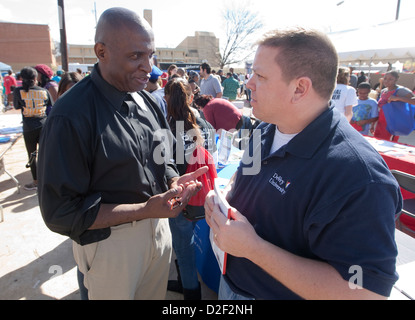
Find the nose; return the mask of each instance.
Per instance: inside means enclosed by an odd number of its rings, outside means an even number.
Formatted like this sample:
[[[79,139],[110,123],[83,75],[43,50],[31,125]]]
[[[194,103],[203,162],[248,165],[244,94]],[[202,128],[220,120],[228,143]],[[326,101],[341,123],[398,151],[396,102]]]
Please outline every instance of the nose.
[[[255,75],[252,75],[249,79],[246,85],[247,88],[253,91],[255,91],[254,81],[253,79]]]
[[[141,65],[141,69],[149,74],[152,72],[153,60],[152,58],[148,59],[143,59],[143,63]]]

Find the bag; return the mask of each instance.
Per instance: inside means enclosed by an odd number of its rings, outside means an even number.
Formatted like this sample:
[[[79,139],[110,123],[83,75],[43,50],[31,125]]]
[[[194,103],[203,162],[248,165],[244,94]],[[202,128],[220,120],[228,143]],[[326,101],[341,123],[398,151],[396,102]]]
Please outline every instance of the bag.
[[[393,101],[385,104],[382,108],[385,116],[387,127],[388,132],[396,136],[406,136],[410,134],[415,128],[415,106],[408,103],[397,101]],[[396,95],[398,90],[397,91],[392,95]]]
[[[191,158],[188,162],[186,173],[190,173],[196,171],[197,169],[207,165],[209,169],[207,173],[197,178],[198,181],[202,183],[202,189],[195,195],[190,199],[187,206],[183,211],[183,216],[191,221],[196,221],[204,218],[205,214],[204,205],[206,196],[214,187],[214,180],[217,176],[216,168],[214,162],[212,155],[204,148],[200,146],[197,146],[194,151]]]

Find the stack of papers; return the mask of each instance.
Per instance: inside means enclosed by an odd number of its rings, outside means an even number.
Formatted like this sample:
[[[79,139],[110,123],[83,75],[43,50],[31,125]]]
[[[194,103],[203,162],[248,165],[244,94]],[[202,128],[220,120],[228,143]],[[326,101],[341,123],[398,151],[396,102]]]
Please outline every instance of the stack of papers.
[[[219,207],[222,213],[230,220],[231,214],[231,208],[220,189],[221,187],[219,180],[215,179],[214,187],[215,195],[215,202]],[[217,260],[222,274],[226,274],[226,269],[227,253],[220,249],[216,244],[214,240],[214,235],[211,229],[209,236],[213,252]]]

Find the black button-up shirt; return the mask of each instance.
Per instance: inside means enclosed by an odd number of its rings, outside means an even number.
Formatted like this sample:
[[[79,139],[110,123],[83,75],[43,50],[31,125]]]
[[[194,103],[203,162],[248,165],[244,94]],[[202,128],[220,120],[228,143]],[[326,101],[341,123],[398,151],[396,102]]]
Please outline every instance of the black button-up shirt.
[[[102,240],[110,236],[110,228],[95,230],[88,230],[95,220],[101,203],[120,204],[145,202],[152,196],[166,191],[168,180],[178,175],[174,164],[169,161],[174,158],[174,140],[165,119],[150,95],[144,92],[134,93],[134,99],[128,94],[117,90],[102,78],[96,65],[90,76],[78,83],[56,102],[43,130],[40,143],[38,169],[39,173],[38,190],[40,208],[45,222],[51,230],[68,236],[82,245]]]

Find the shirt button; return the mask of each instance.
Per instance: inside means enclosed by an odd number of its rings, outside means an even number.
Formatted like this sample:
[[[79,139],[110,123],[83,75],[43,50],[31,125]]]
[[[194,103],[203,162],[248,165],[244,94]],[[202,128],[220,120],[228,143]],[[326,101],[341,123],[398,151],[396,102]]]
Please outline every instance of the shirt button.
[[[144,136],[142,134],[140,137],[140,140],[143,140],[144,138]]]
[[[156,182],[154,180],[152,183],[153,188],[154,187],[156,186]]]
[[[263,161],[263,164],[266,165],[267,165],[268,161]]]

